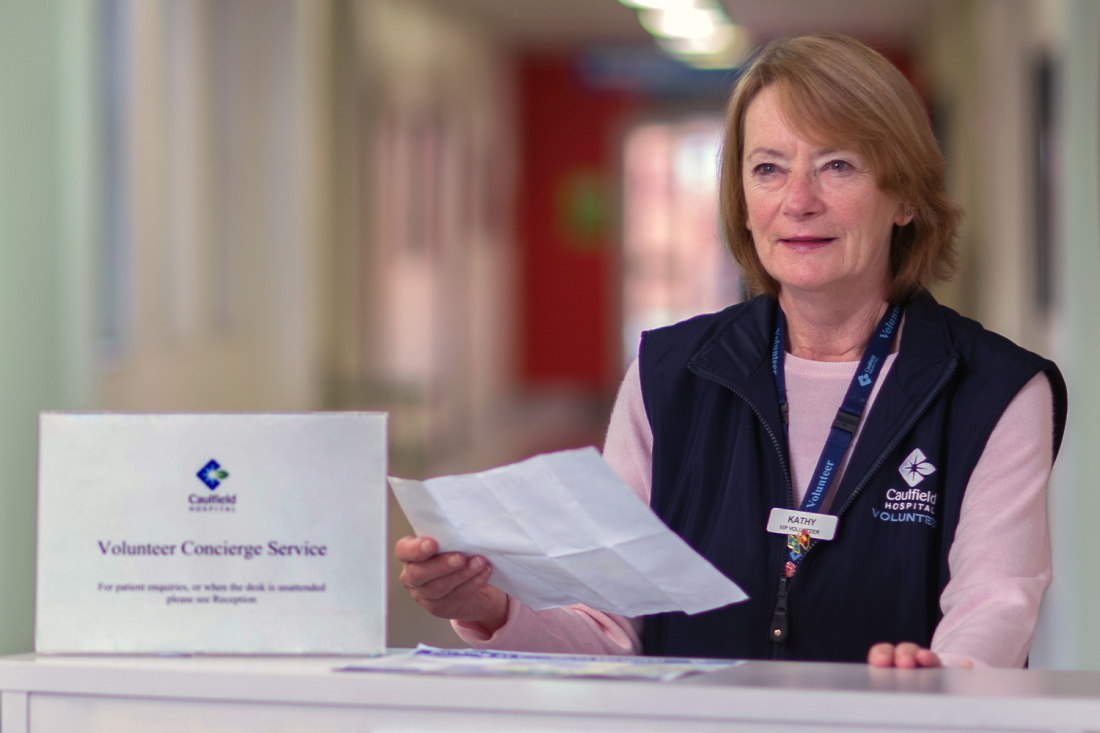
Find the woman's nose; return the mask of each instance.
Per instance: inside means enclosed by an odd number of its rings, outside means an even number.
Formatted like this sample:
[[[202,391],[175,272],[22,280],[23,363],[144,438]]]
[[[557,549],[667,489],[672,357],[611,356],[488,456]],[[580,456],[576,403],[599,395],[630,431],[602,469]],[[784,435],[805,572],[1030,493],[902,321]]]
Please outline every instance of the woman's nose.
[[[821,200],[818,189],[818,181],[812,171],[794,171],[789,178],[784,204],[784,213],[790,216],[802,217],[820,212]]]

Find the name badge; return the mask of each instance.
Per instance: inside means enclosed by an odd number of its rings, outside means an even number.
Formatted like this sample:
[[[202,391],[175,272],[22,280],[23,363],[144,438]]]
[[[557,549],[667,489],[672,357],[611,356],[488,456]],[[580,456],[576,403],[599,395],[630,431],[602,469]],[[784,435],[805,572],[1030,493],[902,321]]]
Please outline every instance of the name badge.
[[[830,540],[835,537],[838,517],[834,515],[808,512],[779,508],[772,508],[767,526],[767,532],[786,535],[799,535],[805,530],[811,539],[818,540]]]

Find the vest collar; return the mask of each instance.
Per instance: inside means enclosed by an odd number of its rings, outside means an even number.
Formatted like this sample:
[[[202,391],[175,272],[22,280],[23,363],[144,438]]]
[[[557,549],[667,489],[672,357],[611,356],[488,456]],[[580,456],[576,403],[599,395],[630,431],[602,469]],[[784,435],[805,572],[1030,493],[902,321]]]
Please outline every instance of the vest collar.
[[[763,370],[770,376],[770,361],[778,308],[778,301],[768,296],[760,296],[749,301],[747,309],[731,309],[729,318],[717,331],[691,358],[688,366],[696,373],[735,388],[754,382],[757,375]],[[898,358],[890,374],[896,374],[904,392],[911,395],[920,394],[929,372],[934,372],[957,356],[944,313],[929,293],[921,292],[907,305]],[[774,393],[774,381],[768,381]]]
[[[897,360],[887,374],[872,409],[865,418],[865,424],[859,440],[853,449],[832,504],[834,512],[842,508],[855,489],[862,486],[877,468],[878,459],[914,420],[918,411],[932,399],[956,367],[957,356],[945,314],[929,293],[921,292],[907,305]],[[760,296],[749,302],[746,308],[731,308],[729,318],[689,361],[688,368],[697,375],[723,385],[745,399],[774,434],[782,436],[782,426],[771,366],[771,349],[773,344],[778,304],[774,298]]]
[[[771,351],[774,340],[778,302],[769,296],[760,296],[748,302],[746,308],[735,307],[727,310],[728,319],[720,325],[716,332],[688,361],[688,369],[700,376],[725,386],[746,400],[774,435],[782,436],[782,425],[771,367]]]

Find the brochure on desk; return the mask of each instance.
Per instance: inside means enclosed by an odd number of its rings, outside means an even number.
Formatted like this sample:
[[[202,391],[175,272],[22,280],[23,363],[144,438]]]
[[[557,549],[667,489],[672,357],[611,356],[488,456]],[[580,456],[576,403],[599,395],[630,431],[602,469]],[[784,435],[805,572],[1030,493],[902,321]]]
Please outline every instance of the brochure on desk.
[[[384,651],[386,604],[386,415],[377,413],[149,415],[44,413],[40,419],[35,645],[39,653],[297,653],[374,654]]]

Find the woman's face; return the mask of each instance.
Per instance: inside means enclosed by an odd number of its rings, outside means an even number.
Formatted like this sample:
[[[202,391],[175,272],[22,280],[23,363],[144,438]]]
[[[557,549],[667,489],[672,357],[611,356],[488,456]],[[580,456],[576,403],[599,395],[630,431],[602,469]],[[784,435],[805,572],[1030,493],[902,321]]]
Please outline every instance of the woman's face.
[[[823,146],[805,139],[787,123],[774,88],[768,87],[760,91],[745,110],[742,184],[747,206],[747,227],[752,233],[757,253],[765,270],[776,279],[787,296],[798,294],[859,294],[878,299],[884,298],[889,282],[889,251],[892,226],[907,224],[911,219],[900,199],[879,189],[867,159],[852,150]]]

